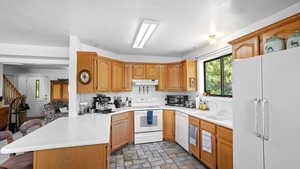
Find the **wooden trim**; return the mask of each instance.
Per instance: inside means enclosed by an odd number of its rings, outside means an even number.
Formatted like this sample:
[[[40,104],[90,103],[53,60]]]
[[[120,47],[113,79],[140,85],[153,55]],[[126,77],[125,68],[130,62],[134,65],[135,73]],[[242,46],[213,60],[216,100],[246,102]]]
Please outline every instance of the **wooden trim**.
[[[229,42],[227,42],[231,45],[233,45],[241,42],[254,37],[262,34],[278,27],[285,25],[289,23],[294,22],[300,19],[300,13],[296,13],[298,14],[293,15],[282,20],[267,26],[256,31],[243,36]]]

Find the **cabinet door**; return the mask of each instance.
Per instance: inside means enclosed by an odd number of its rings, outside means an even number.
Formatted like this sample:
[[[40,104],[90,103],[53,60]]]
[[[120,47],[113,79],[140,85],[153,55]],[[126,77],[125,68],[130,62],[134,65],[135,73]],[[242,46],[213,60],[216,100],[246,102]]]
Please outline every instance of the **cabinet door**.
[[[124,76],[123,72],[124,72],[123,70],[124,66],[123,68],[123,63],[119,62],[113,62],[112,65],[112,91],[121,91],[123,90],[124,82],[123,80]]]
[[[145,73],[146,73],[145,66],[144,64],[136,64],[134,65],[133,66],[133,79],[144,79],[146,78]]]
[[[183,70],[182,81],[183,89],[187,91],[197,91],[197,61],[195,60],[187,60],[183,63],[182,72]]]
[[[208,152],[202,149],[202,143],[200,148],[201,152],[201,161],[207,165],[210,169],[216,169],[217,159],[217,155],[216,138],[216,125],[212,123],[205,121],[202,120],[201,123],[200,127],[201,129],[200,137],[202,141],[203,134],[202,136],[202,131],[205,131],[210,133],[211,135],[211,152]]]
[[[171,64],[167,66],[167,89],[170,90],[181,90],[182,88],[181,82],[182,72],[182,64]]]
[[[233,58],[236,59],[242,59],[257,56],[259,55],[259,37],[256,36],[252,38],[239,43],[233,45]]]
[[[129,142],[129,128],[130,130],[129,121],[129,116],[127,112],[121,114],[113,115],[112,118],[111,139],[111,150],[114,151],[120,148],[125,145]]]
[[[159,79],[160,73],[159,75],[160,70],[160,66],[158,65],[146,65],[146,79],[157,80]]]
[[[94,75],[94,68],[93,61],[94,63],[94,58],[97,58],[97,53],[95,52],[77,52],[77,89],[77,93],[93,93],[95,88],[94,83],[94,78],[93,73]],[[82,70],[88,71],[90,74],[90,79],[91,79],[88,84],[84,84],[79,81],[79,75]]]
[[[233,169],[233,158],[232,139],[232,130],[224,128],[225,127],[218,127],[217,134],[217,164],[218,168],[223,169]]]
[[[68,82],[63,82],[62,85],[62,99],[64,100],[68,100],[69,98],[68,86]]]
[[[128,64],[125,64],[124,67],[124,90],[127,91],[131,91],[132,89],[132,65]]]
[[[163,134],[164,140],[171,141],[175,141],[175,111],[173,110],[164,110],[163,115]]]
[[[166,90],[167,88],[166,84],[167,78],[167,65],[160,65],[160,71],[159,76],[160,74],[159,79],[158,90]]]
[[[128,112],[128,122],[129,126],[128,129],[129,141],[127,142],[131,143],[134,143],[134,112],[132,111],[130,112]]]
[[[190,116],[189,119],[189,152],[193,154],[196,158],[200,160],[200,120],[196,118]],[[191,139],[190,141],[191,133],[191,128],[192,126],[196,127],[196,144],[191,144]]]
[[[96,90],[99,91],[111,91],[111,71],[112,65],[111,61],[103,58],[98,58],[97,61],[97,85]]]
[[[51,84],[51,98],[52,102],[54,100],[61,100],[62,96],[61,90],[62,92],[62,86],[60,82],[58,81],[52,81]]]

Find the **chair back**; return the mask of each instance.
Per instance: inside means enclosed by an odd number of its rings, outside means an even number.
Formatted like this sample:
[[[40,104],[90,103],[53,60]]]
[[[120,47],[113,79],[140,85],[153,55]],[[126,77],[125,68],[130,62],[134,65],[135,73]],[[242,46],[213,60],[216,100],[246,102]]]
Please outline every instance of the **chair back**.
[[[35,126],[39,128],[43,126],[42,120],[38,119],[33,119],[28,121],[27,121],[22,124],[20,128],[20,131],[22,134],[24,136],[28,134],[28,130],[33,127]]]

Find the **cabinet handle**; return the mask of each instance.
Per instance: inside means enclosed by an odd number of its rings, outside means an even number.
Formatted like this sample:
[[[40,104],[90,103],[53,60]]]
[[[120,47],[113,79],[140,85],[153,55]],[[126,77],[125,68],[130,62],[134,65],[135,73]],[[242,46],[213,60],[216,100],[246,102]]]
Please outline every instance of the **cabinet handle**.
[[[253,102],[254,104],[254,132],[257,137],[262,138],[262,134],[259,130],[260,122],[261,121],[260,118],[258,111],[258,108],[261,103],[261,99],[256,98],[256,100],[255,98]]]
[[[269,102],[268,100],[264,98],[265,99],[262,99],[263,114],[262,118],[263,116],[263,139],[267,141],[268,141],[270,136],[269,135]]]

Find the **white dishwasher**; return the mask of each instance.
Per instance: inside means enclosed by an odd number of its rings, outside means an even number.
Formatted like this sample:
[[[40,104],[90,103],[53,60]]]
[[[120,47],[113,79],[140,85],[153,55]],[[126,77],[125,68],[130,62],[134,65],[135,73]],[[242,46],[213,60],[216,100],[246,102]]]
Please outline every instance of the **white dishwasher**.
[[[176,142],[180,145],[187,151],[189,150],[189,131],[189,119],[187,114],[177,111],[176,112],[176,131],[175,138]]]

